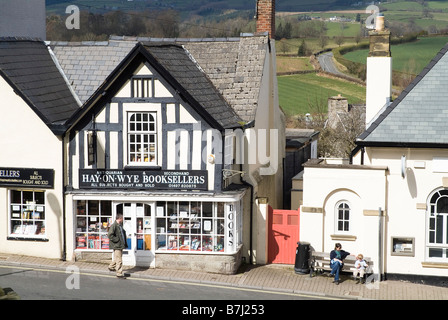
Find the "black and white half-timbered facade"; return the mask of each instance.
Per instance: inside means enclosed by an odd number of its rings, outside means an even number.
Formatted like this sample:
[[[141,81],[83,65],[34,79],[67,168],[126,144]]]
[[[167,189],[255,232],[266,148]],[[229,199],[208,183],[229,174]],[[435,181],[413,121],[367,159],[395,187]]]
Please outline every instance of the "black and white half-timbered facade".
[[[211,84],[182,46],[174,44],[150,44],[138,43],[117,69],[92,97],[92,103],[75,116],[69,135],[67,165],[69,203],[73,202],[74,248],[78,253],[108,249],[107,228],[117,213],[124,214],[124,226],[128,235],[128,249],[125,253],[125,261],[130,264],[154,266],[155,253],[213,253],[236,254],[240,250],[242,226],[242,200],[246,192],[246,188],[225,192],[222,183],[222,139],[225,129],[235,129],[242,126],[238,122],[242,121]]]
[[[0,217],[5,223],[0,225],[0,252],[69,260],[79,259],[110,260],[111,254],[107,237],[107,229],[119,213],[123,214],[128,246],[124,253],[124,262],[129,265],[209,271],[223,273],[234,273],[242,261],[262,264],[267,263],[268,208],[282,208],[283,161],[285,152],[284,116],[278,104],[273,24],[267,29],[233,38],[205,39],[165,39],[113,37],[103,42],[49,42],[26,38],[0,38],[0,107],[4,111],[0,120]],[[257,1],[257,19],[274,16],[273,1]]]
[[[271,156],[283,157],[283,152],[265,151],[261,144],[279,145],[278,129],[255,124],[256,109],[249,120],[236,111],[216,87],[185,45],[174,42],[133,42],[128,53],[67,123],[66,146],[66,199],[69,234],[73,234],[68,246],[73,247],[75,259],[109,259],[107,228],[121,212],[124,216],[124,226],[128,235],[128,248],[124,255],[124,263],[154,267],[164,266],[234,273],[245,255],[249,260],[257,249],[257,236],[249,232],[251,224],[257,224],[252,212],[267,211],[266,200],[260,208],[252,203],[255,194],[263,195],[265,199],[274,195],[272,181],[283,170],[270,167],[283,161]],[[64,67],[63,49],[82,50],[87,48],[73,46],[55,45],[55,54],[61,58]],[[263,167],[251,156],[261,150],[270,162]],[[252,171],[256,179],[256,191],[253,183],[249,184],[241,177]],[[268,49],[268,37],[264,36],[247,38],[262,44]],[[237,48],[241,47],[239,41],[228,42]],[[269,172],[269,178],[263,179],[263,169]],[[129,41],[122,41],[121,46],[129,45]],[[69,72],[67,78],[77,78]],[[207,45],[218,46],[215,41]],[[274,107],[268,104],[267,112]]]

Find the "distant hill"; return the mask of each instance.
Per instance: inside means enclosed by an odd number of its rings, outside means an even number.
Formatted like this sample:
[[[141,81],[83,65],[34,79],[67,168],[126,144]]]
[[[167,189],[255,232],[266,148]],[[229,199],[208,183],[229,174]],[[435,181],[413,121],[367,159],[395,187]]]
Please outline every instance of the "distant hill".
[[[228,11],[234,10],[243,11],[255,10],[255,6],[256,0],[180,0],[104,0],[100,1],[94,0],[46,0],[47,10],[51,12],[63,13],[65,7],[72,4],[79,5],[81,10],[89,10],[93,12],[103,11],[118,10],[128,11],[133,10],[140,10],[173,9],[185,13],[195,14],[202,16],[218,14]],[[323,11],[337,9],[344,9],[355,3],[359,3],[359,0],[282,0],[276,2],[276,10],[289,12],[312,11]]]

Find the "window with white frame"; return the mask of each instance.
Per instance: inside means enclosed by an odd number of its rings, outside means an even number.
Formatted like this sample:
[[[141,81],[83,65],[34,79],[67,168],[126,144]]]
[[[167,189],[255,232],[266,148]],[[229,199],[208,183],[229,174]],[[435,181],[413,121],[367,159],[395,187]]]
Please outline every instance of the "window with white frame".
[[[109,241],[107,233],[110,226],[113,223],[111,201],[87,200],[76,200],[75,243],[75,249],[96,249],[105,250],[109,249]]]
[[[428,260],[448,262],[448,189],[441,189],[434,192],[430,197],[427,216],[428,221],[427,226],[427,232],[426,255]]]
[[[156,207],[156,239],[156,250],[162,251],[179,252],[212,252],[216,253],[220,252],[224,253],[235,252],[240,242],[241,233],[240,214],[239,202],[232,203],[216,202],[186,201],[158,201]]]
[[[157,162],[157,132],[156,113],[150,112],[128,112],[128,125],[127,129],[128,133],[128,164],[142,164],[155,165]]]
[[[10,229],[9,233],[11,237],[24,238],[32,237],[33,238],[42,238],[46,237],[45,221],[45,191],[33,191],[11,190],[10,193]]]
[[[336,232],[341,233],[346,233],[350,231],[350,219],[351,211],[350,204],[346,201],[341,201],[336,204]]]

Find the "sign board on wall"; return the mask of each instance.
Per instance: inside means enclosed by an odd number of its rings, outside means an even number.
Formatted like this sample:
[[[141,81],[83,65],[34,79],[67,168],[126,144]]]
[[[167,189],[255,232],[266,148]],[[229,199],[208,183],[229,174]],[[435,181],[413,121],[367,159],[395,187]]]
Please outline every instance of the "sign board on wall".
[[[147,171],[113,170],[91,169],[79,169],[79,188],[98,189],[127,189],[150,190],[208,190],[207,170],[169,170]]]
[[[21,168],[0,168],[0,186],[15,187],[45,188],[54,188],[54,169]]]

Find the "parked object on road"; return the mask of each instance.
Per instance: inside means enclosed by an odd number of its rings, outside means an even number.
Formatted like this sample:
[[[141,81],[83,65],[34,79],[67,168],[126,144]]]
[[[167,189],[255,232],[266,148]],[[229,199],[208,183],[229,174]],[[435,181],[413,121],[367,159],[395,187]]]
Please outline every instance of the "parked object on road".
[[[20,300],[20,297],[13,289],[9,288],[1,288],[0,286],[0,300]]]

